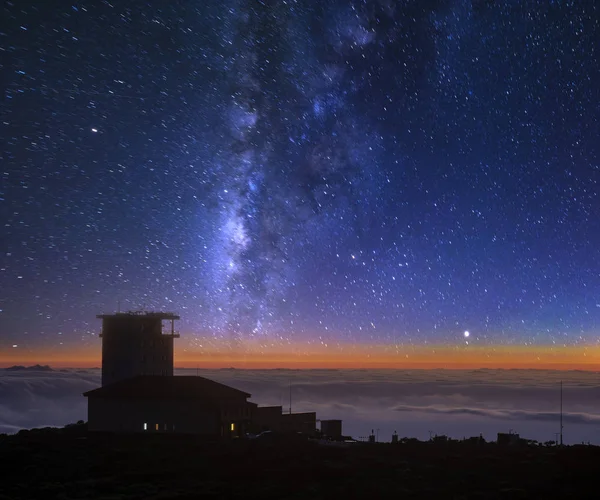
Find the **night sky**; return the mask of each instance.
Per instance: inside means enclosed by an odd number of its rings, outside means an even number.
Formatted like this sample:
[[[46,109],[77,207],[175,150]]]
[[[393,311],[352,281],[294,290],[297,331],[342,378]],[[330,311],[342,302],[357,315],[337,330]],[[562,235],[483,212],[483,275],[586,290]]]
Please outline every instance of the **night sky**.
[[[0,250],[0,349],[99,347],[97,313],[136,309],[176,311],[184,345],[200,349],[207,342],[230,347],[332,344],[536,346],[596,345],[600,321],[600,64],[598,60],[600,5],[591,1],[378,0],[361,2],[187,0],[161,1],[5,2],[0,15],[2,90],[0,130],[2,244]]]

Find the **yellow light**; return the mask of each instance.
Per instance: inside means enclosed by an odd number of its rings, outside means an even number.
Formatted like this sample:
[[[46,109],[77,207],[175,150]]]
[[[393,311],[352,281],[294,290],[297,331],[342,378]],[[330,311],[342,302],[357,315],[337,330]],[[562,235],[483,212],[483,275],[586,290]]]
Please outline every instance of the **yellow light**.
[[[235,431],[235,423],[231,423],[230,425],[230,429],[231,431]]]

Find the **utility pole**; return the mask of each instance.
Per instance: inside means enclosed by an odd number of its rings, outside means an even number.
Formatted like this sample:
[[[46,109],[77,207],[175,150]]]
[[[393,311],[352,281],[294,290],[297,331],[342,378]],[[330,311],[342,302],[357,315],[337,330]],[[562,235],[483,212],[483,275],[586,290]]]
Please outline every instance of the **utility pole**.
[[[561,379],[560,384],[560,445],[562,448],[563,444],[563,383]]]

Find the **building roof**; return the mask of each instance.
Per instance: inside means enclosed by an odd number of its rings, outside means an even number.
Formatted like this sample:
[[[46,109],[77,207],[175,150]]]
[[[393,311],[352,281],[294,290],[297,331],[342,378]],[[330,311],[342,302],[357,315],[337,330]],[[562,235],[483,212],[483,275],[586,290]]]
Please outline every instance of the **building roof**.
[[[161,319],[170,320],[168,319],[177,320],[181,318],[178,315],[172,312],[165,312],[143,311],[129,311],[125,312],[119,312],[111,314],[99,314],[95,317],[100,319],[109,318],[139,318],[137,317],[148,318]]]
[[[203,377],[195,376],[137,376],[110,384],[84,393],[84,397],[94,397],[116,399],[164,399],[175,400],[179,399],[192,400],[208,400],[212,401],[235,400],[250,398],[250,394]]]

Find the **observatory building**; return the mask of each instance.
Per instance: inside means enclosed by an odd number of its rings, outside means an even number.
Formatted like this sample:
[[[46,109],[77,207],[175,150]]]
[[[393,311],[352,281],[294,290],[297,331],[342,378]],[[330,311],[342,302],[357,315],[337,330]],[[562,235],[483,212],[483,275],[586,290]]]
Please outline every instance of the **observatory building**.
[[[88,402],[88,429],[93,432],[126,433],[172,433],[227,437],[243,437],[250,430],[314,434],[316,427],[316,412],[294,413],[284,414],[281,407],[261,407],[248,400],[251,394],[199,376],[174,376],[174,339],[179,337],[174,328],[174,321],[180,319],[177,314],[165,312],[147,312],[141,311],[97,315],[102,321],[102,387],[83,393]]]
[[[99,315],[96,317],[102,319],[102,332],[100,336],[102,340],[102,386],[141,375],[156,376],[173,376],[174,356],[174,339],[180,337],[174,330],[174,321],[180,317],[172,313],[160,312],[118,312],[120,313]],[[169,323],[168,328],[163,328]]]

